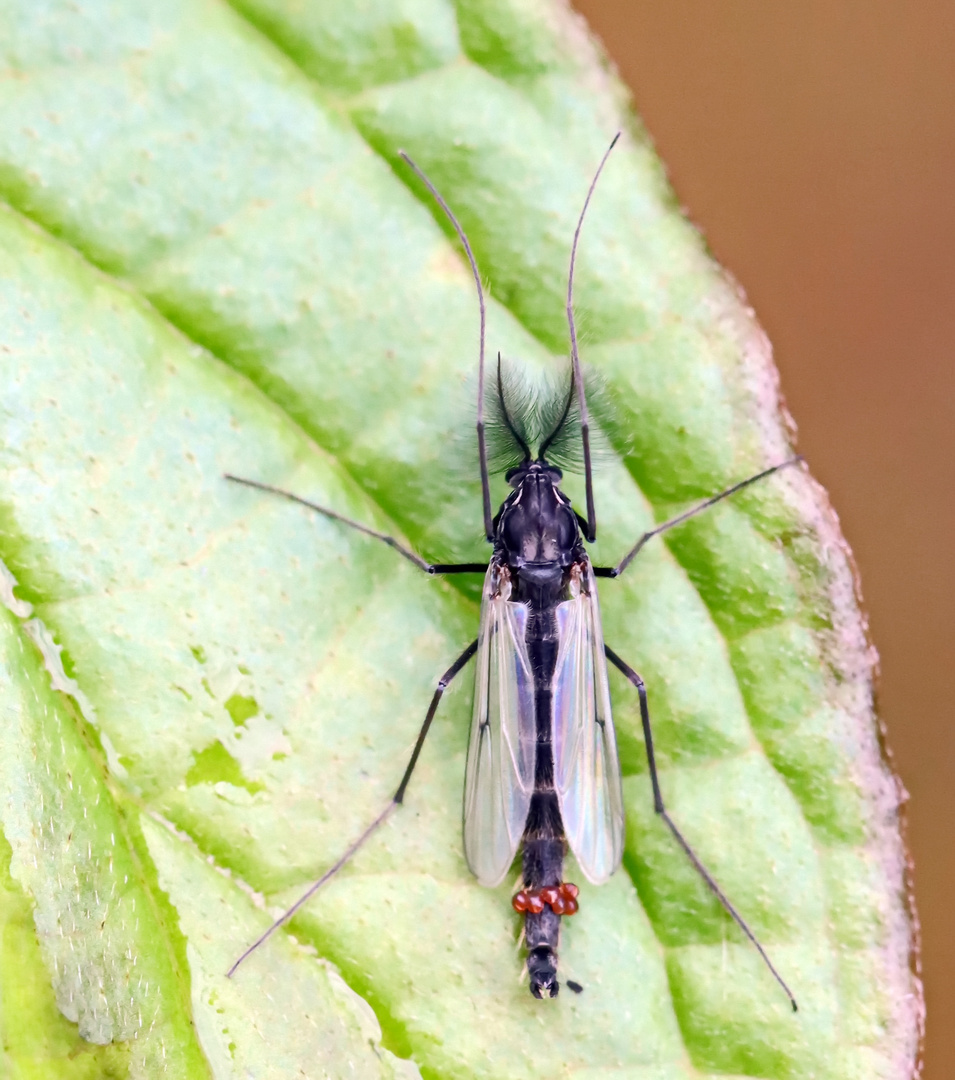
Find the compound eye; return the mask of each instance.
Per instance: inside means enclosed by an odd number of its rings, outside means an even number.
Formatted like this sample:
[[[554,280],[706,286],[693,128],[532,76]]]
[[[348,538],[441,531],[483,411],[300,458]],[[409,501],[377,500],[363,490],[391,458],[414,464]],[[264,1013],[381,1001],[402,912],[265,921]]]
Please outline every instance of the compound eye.
[[[576,518],[572,510],[568,507],[562,507],[558,521],[558,534],[560,546],[564,549],[573,547],[578,538],[579,532]]]
[[[524,532],[524,514],[521,507],[513,507],[505,511],[502,521],[500,534],[505,547],[508,551],[516,554],[521,552]]]

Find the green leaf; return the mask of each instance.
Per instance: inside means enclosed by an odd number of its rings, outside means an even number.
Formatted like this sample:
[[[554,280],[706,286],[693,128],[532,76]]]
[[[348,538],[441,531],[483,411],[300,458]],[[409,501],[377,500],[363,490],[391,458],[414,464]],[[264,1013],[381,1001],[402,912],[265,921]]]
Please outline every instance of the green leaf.
[[[427,170],[466,225],[491,291],[488,345],[545,372],[565,364],[564,295],[569,244],[586,187],[613,130],[626,129],[592,205],[580,251],[578,299],[586,360],[606,381],[608,455],[597,476],[598,562],[615,561],[650,524],[792,452],[768,346],[742,299],[681,214],[623,92],[579,21],[554,0],[382,0],[362,4],[194,0],[0,3],[0,501],[1,881],[3,1074],[15,1077],[541,1076],[905,1078],[913,1075],[921,1016],[896,783],[882,755],[872,704],[873,656],[835,516],[807,473],[788,469],[648,546],[621,581],[601,583],[607,641],[647,679],[665,796],[674,816],[771,953],[801,1002],[795,1016],[756,953],[720,910],[653,813],[635,696],[621,678],[612,681],[629,813],[625,866],[606,887],[582,889],[581,913],[564,926],[560,965],[586,992],[537,1003],[522,985],[509,887],[480,889],[462,861],[459,814],[471,691],[465,674],[446,695],[403,807],[305,911],[227,980],[229,963],[380,812],[397,785],[438,676],[476,633],[475,584],[427,578],[387,548],[285,501],[224,482],[226,471],[281,485],[407,540],[439,561],[484,557],[472,427],[477,315],[469,273],[442,217],[396,156],[402,146]]]

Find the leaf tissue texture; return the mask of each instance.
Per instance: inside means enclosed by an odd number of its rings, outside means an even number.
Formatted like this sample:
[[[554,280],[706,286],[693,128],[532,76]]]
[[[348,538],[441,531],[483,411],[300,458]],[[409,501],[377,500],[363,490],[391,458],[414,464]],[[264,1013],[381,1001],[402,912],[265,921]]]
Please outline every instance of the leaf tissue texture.
[[[836,517],[805,469],[788,469],[651,543],[621,580],[600,583],[607,642],[646,678],[670,812],[765,944],[801,1003],[795,1016],[756,953],[715,903],[653,812],[635,694],[612,678],[628,819],[625,865],[605,887],[582,889],[580,914],[564,925],[561,968],[586,991],[536,1003],[522,983],[510,883],[485,891],[469,875],[461,852],[460,809],[471,692],[469,668],[445,697],[403,807],[335,880],[228,981],[228,965],[359,834],[393,794],[439,674],[476,634],[478,581],[429,579],[386,547],[281,499],[224,482],[225,471],[277,484],[407,540],[430,560],[485,558],[473,432],[477,313],[469,271],[444,219],[396,154],[405,148],[431,176],[465,224],[490,290],[488,345],[551,379],[566,365],[565,283],[572,230],[591,176],[614,130],[625,129],[593,202],[580,250],[578,299],[585,361],[604,383],[596,562],[615,562],[648,526],[793,452],[768,344],[741,296],[680,212],[625,94],[581,22],[556,0],[375,0],[361,5],[273,0],[0,0],[0,824],[1,1074],[15,1078],[564,1077],[668,1080],[721,1075],[802,1080],[905,1080],[916,1075],[922,1012],[899,812],[904,795],[885,761],[872,702],[873,656]]]

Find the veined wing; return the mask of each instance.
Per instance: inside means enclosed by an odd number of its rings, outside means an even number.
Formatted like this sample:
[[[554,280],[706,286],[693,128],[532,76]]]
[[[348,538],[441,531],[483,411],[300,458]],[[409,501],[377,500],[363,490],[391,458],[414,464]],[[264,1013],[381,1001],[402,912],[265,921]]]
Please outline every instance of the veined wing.
[[[507,570],[492,563],[485,578],[480,624],[474,704],[467,760],[464,805],[464,848],[469,867],[483,886],[497,886],[510,868],[522,836],[534,783],[536,742],[533,676],[525,642],[527,607],[509,600],[511,588]]]
[[[623,851],[624,819],[621,778],[611,709],[606,661],[595,579],[588,561],[573,573],[570,599],[557,606],[559,647],[553,687],[553,744],[555,781],[566,837],[584,875],[595,885],[606,881],[619,865]]]

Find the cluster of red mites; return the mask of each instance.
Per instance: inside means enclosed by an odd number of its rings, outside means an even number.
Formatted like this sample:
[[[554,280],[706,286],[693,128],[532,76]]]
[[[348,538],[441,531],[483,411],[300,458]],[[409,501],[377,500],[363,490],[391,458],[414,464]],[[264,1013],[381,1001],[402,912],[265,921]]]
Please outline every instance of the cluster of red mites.
[[[578,887],[571,883],[563,883],[558,886],[550,886],[535,890],[521,890],[512,899],[512,907],[520,913],[529,912],[533,914],[541,913],[545,905],[549,905],[556,915],[572,915],[578,911],[577,897],[579,893]]]

